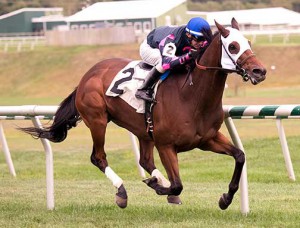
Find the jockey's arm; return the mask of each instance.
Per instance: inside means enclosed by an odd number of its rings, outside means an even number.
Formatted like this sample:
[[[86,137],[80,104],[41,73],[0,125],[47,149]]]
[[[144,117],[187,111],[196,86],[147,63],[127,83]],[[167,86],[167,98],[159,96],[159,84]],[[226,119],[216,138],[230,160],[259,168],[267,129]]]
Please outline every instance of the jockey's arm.
[[[185,63],[191,59],[192,59],[189,53],[184,54],[181,56],[175,56],[176,51],[176,47],[174,41],[175,38],[173,34],[171,34],[161,41],[159,45],[159,49],[161,53],[162,57],[162,66],[164,70],[168,70],[173,68],[176,66],[185,64]]]

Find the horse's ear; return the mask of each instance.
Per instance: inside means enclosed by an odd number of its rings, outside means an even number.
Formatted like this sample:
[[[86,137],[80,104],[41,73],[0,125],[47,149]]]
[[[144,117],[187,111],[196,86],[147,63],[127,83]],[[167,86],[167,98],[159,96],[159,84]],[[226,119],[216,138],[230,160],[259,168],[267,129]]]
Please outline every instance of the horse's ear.
[[[224,38],[226,38],[229,34],[230,33],[229,30],[228,30],[223,26],[219,24],[215,19],[214,22],[215,20],[215,25],[216,25],[219,31]]]
[[[234,28],[238,30],[239,30],[239,26],[238,23],[234,17],[233,17],[231,21],[231,25],[233,29]]]

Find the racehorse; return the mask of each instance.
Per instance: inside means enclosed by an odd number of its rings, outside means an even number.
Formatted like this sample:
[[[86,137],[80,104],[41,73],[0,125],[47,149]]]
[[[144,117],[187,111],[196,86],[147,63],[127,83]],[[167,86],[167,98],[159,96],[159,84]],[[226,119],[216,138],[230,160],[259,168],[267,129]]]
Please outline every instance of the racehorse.
[[[151,136],[146,132],[144,116],[118,97],[113,97],[105,95],[116,74],[133,60],[121,58],[106,59],[93,66],[83,77],[78,86],[61,104],[55,115],[52,125],[42,129],[29,127],[21,130],[39,138],[46,138],[53,142],[62,142],[67,136],[68,130],[76,126],[77,122],[82,119],[91,132],[93,143],[91,162],[101,170],[112,182],[117,189],[116,202],[119,207],[123,208],[127,207],[127,193],[122,180],[111,168],[108,164],[104,147],[107,123],[111,121],[135,134],[139,140],[140,150],[140,165],[152,176],[144,181],[160,195],[167,195],[170,203],[181,203],[179,196],[183,188],[179,173],[177,153],[191,150],[195,148],[231,156],[235,159],[235,167],[229,186],[228,192],[221,195],[219,202],[219,207],[224,210],[230,205],[239,187],[239,183],[245,159],[244,152],[234,146],[219,130],[224,119],[224,115],[222,107],[222,98],[226,80],[228,73],[237,72],[245,81],[250,80],[254,86],[264,80],[266,76],[266,69],[253,53],[248,40],[241,34],[237,21],[233,18],[231,22],[231,27],[225,27],[214,21],[218,30],[210,44],[200,59],[195,60],[195,64],[187,77],[187,71],[173,70],[163,83],[158,87],[153,108],[153,120],[154,128]],[[155,166],[153,151],[155,145],[168,177],[169,183]],[[186,83],[188,77],[193,83]]]

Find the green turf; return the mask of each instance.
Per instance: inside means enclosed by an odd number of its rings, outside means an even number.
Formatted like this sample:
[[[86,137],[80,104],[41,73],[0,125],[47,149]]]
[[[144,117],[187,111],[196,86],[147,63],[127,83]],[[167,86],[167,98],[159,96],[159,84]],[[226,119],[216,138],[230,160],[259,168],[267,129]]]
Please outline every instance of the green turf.
[[[1,183],[0,188],[0,226],[14,227],[184,227],[297,227],[300,219],[300,188],[299,181],[291,182],[288,178],[278,138],[244,140],[244,145],[247,156],[250,208],[250,212],[247,216],[241,215],[239,192],[230,207],[225,211],[221,211],[218,207],[218,198],[226,190],[233,171],[234,160],[227,156],[196,150],[187,153],[179,154],[180,172],[184,187],[181,197],[183,204],[179,206],[167,205],[165,196],[159,196],[142,182],[138,172],[127,132],[110,124],[107,135],[107,157],[110,165],[119,175],[123,180],[128,193],[128,206],[125,210],[118,208],[114,202],[115,189],[107,178],[95,167],[89,162],[90,150],[90,140],[84,127],[74,130],[63,144],[53,144],[54,156],[55,202],[55,211],[47,211],[46,206],[45,156],[39,141],[32,139],[28,136],[8,130],[11,134],[7,137],[9,144],[19,141],[18,145],[13,144],[11,153],[17,174],[16,178],[10,176],[4,157],[0,156]],[[299,152],[300,142],[297,136],[288,138],[296,178],[300,172],[300,156]],[[158,168],[163,171],[156,151],[155,158]],[[120,137],[114,137],[117,133]]]

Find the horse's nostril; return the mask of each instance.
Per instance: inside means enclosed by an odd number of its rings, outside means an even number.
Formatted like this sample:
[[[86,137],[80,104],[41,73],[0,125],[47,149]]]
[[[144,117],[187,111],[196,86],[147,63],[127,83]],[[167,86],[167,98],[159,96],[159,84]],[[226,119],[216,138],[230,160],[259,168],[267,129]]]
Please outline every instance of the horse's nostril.
[[[263,72],[263,75],[266,75],[267,71],[264,67],[262,74]]]
[[[254,68],[252,72],[257,75],[262,75],[260,76],[266,75],[266,69],[262,68],[264,69],[256,68],[255,69]]]

